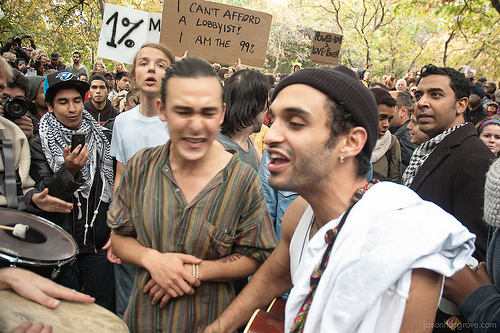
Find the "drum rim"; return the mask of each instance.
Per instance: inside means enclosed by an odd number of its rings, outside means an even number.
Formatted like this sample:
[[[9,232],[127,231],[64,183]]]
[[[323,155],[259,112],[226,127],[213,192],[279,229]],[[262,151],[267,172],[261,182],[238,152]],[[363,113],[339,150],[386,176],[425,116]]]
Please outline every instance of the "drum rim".
[[[17,257],[10,255],[0,253],[0,258],[5,260],[12,264],[27,265],[38,267],[49,267],[62,266],[67,264],[71,262],[75,259],[79,252],[78,249],[75,254],[71,257],[63,260],[54,260],[50,261],[29,259],[31,260],[24,259],[21,257]]]
[[[78,245],[76,241],[71,234],[70,234],[60,226],[49,220],[40,216],[30,213],[22,211],[15,210],[8,208],[0,207],[0,214],[3,212],[11,213],[15,212],[18,214],[24,215],[30,218],[41,220],[41,222],[45,223],[62,233],[64,235],[68,236],[67,238],[72,244],[74,249],[74,253],[67,258],[56,260],[48,260],[28,258],[23,256],[17,256],[12,254],[4,253],[0,252],[0,258],[4,259],[12,264],[20,264],[29,265],[37,267],[52,267],[60,265],[60,266],[73,262],[79,253],[79,249]],[[4,225],[6,224],[0,223],[0,224]]]

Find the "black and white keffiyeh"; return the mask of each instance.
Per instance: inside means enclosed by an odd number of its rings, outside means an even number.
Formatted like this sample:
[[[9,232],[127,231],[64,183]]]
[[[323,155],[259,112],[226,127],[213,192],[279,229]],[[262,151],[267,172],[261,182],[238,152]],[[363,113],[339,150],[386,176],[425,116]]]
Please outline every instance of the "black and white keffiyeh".
[[[85,198],[89,197],[95,174],[97,167],[97,158],[100,158],[100,175],[103,182],[103,189],[100,200],[104,202],[110,202],[112,197],[114,176],[112,159],[109,153],[111,146],[94,118],[86,110],[82,110],[82,119],[77,130],[72,130],[61,124],[51,112],[47,112],[41,119],[39,125],[39,133],[43,152],[51,169],[54,173],[58,171],[64,162],[63,151],[65,147],[71,145],[71,135],[76,132],[85,133],[86,142],[88,145],[89,156],[86,164],[81,170],[85,183],[74,193],[77,198],[78,192]]]
[[[402,177],[402,184],[409,187],[413,181],[420,167],[426,160],[437,146],[444,138],[455,130],[465,125],[465,122],[456,126],[450,128],[426,142],[417,147],[412,155],[409,165],[406,169]]]

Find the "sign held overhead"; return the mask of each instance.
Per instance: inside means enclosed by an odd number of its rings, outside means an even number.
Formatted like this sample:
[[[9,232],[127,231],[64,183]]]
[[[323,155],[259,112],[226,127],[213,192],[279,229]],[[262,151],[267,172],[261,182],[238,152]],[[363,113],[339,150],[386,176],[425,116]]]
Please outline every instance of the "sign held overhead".
[[[266,54],[272,18],[269,14],[228,5],[200,0],[165,0],[163,10],[160,43],[165,45],[175,54],[182,54],[187,50],[190,56],[196,56],[211,62],[218,62],[226,65],[236,63],[238,57],[247,66],[263,68]]]
[[[338,62],[343,36],[338,34],[323,32],[315,31],[310,59],[311,62],[319,64],[336,65]]]
[[[126,63],[131,64],[134,56],[146,41],[159,42],[161,14],[142,11],[132,9],[107,3],[105,7],[98,47],[97,56],[104,58]]]

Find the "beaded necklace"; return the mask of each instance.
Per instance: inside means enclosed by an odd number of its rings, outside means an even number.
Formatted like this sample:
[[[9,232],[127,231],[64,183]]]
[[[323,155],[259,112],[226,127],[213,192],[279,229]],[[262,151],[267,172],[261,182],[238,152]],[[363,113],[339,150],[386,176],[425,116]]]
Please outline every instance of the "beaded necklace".
[[[352,208],[374,184],[378,183],[379,180],[374,179],[365,186],[356,190],[351,200],[350,205],[346,211],[337,227],[328,230],[325,235],[325,241],[328,245],[321,262],[313,271],[310,280],[310,284],[311,288],[300,309],[292,325],[290,332],[297,333],[303,332],[308,313],[314,296],[322,276],[330,258],[332,248],[337,236],[345,222],[348,215]]]

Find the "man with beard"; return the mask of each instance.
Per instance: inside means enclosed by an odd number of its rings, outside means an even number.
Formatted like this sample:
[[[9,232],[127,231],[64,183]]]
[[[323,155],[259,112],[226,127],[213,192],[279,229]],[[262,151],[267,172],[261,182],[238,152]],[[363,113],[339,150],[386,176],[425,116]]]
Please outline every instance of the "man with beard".
[[[88,72],[86,67],[82,64],[81,63],[81,56],[80,52],[76,51],[74,51],[72,56],[73,60],[73,64],[66,66],[66,71],[70,72],[76,75],[77,78],[79,78],[81,74],[85,74],[88,78]]]
[[[231,332],[243,325],[257,308],[265,307],[275,297],[280,297],[293,284],[287,303],[285,317],[285,332],[419,332],[429,330],[424,323],[433,321],[442,285],[442,275],[449,276],[464,266],[473,249],[473,236],[455,219],[433,203],[424,201],[406,187],[390,182],[367,182],[365,176],[369,168],[370,156],[378,136],[378,114],[375,98],[348,67],[339,66],[332,69],[304,69],[282,80],[276,89],[270,111],[274,122],[266,136],[270,158],[270,185],[277,189],[296,191],[307,201],[294,202],[287,211],[283,220],[281,241],[271,256],[254,275],[248,285],[228,308],[205,332]]]

